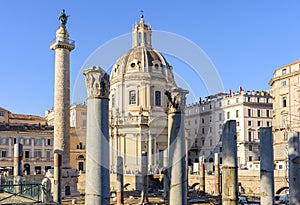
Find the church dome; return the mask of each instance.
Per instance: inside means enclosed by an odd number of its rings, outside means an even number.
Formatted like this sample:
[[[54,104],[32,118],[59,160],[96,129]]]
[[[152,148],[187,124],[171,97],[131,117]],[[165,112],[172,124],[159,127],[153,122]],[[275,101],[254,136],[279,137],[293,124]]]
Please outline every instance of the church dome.
[[[167,82],[175,83],[172,71],[172,66],[170,66],[162,54],[152,48],[151,41],[151,27],[145,24],[143,18],[141,18],[140,23],[135,26],[132,32],[132,48],[119,58],[114,65],[111,72],[111,83],[118,81],[124,77],[125,75],[140,74],[144,73],[150,77],[156,77],[163,78],[167,80]]]

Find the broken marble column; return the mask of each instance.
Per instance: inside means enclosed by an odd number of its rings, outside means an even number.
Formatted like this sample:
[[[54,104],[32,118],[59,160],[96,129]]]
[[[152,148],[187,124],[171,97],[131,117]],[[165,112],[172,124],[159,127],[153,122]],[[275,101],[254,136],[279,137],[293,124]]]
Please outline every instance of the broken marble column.
[[[168,155],[169,153],[168,161],[168,165],[169,169],[168,172],[170,179],[169,204],[186,205],[187,203],[187,181],[186,158],[185,141],[184,118],[184,111],[186,103],[186,95],[188,92],[180,88],[176,88],[170,91],[166,91],[165,94],[168,99]]]
[[[200,185],[199,183],[200,188],[200,192],[203,194],[205,194],[205,169],[204,160],[204,156],[201,156],[199,161],[200,167]]]
[[[23,145],[21,143],[17,143],[15,144],[14,145],[14,177],[18,176],[22,176],[22,167],[23,151]]]
[[[288,149],[288,154],[289,174],[289,204],[292,205],[299,205],[300,203],[300,185],[299,187],[300,181],[300,175],[299,177],[300,171],[300,161],[299,132],[290,132],[289,134]]]
[[[148,197],[148,156],[147,152],[143,151],[142,154],[142,160],[141,158],[142,164],[142,187],[141,200],[141,204],[147,204],[149,202]]]
[[[272,128],[270,127],[266,127],[264,128],[260,128],[260,204],[270,205],[274,205],[274,174],[273,147],[273,143]]]
[[[238,189],[237,166],[237,148],[236,125],[236,121],[234,120],[230,120],[225,123],[223,127],[222,138],[223,155],[222,172],[222,205],[236,205],[238,202]]]
[[[123,205],[124,203],[124,194],[123,196],[124,183],[123,166],[123,157],[119,156],[117,158],[117,193],[116,191],[117,199],[117,205]]]
[[[215,194],[218,195],[221,193],[220,190],[220,166],[219,157],[219,153],[215,153],[214,158],[215,175]]]
[[[101,68],[95,66],[82,71],[86,78],[87,98],[87,125],[86,148],[86,173],[85,196],[85,204],[88,205],[92,204],[95,205],[110,205],[110,184],[109,161],[109,109],[108,105],[109,101],[109,75]]]
[[[22,168],[23,150],[23,145],[21,143],[18,143],[14,144],[14,184],[18,186],[15,186],[15,193],[19,193],[21,192],[22,176]]]

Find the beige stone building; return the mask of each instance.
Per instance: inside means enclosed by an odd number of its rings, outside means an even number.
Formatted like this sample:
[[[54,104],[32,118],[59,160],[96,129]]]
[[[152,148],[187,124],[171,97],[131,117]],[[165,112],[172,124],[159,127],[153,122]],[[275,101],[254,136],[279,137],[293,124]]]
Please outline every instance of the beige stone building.
[[[273,106],[273,124],[274,146],[274,157],[276,165],[276,169],[287,169],[287,163],[288,151],[287,147],[290,133],[300,132],[300,66],[300,60],[299,60],[289,64],[281,67],[275,70],[273,77],[270,81],[268,85],[272,86]]]
[[[241,88],[239,92],[222,93],[206,97],[206,100],[200,100],[200,102],[187,107],[186,112],[186,129],[190,148],[188,160],[189,165],[191,166],[199,161],[199,156],[205,156],[206,165],[208,170],[213,170],[214,153],[218,151],[220,158],[220,162],[222,162],[222,143],[221,141],[223,124],[228,120],[237,120],[237,138],[238,164],[240,168],[246,167],[253,170],[260,159],[259,128],[272,126],[272,98],[268,92],[257,92],[251,91],[244,92]]]
[[[82,172],[85,172],[86,168],[85,160],[86,158],[86,151],[85,147],[86,143],[86,132],[87,108],[86,104],[75,104],[71,106],[70,107],[70,128],[71,126],[70,133],[70,163],[72,168],[77,169]],[[47,124],[53,126],[54,120],[54,111],[52,110],[46,110],[45,113],[45,117],[47,120]]]
[[[24,174],[42,174],[46,171],[53,166],[53,127],[46,126],[46,119],[38,116],[27,115],[21,114],[15,114],[1,107],[0,112],[1,117],[4,119],[0,124],[0,171],[7,170],[11,175],[13,168],[13,149],[15,143],[23,143],[23,168]]]

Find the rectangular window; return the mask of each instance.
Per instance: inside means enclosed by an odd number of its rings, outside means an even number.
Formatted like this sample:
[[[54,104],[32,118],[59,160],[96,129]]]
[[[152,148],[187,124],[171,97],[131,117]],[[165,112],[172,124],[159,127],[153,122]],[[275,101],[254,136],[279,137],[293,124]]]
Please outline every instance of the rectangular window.
[[[281,82],[282,87],[286,86],[286,81],[285,80]]]
[[[40,146],[42,145],[42,140],[40,139],[35,139],[35,145]]]
[[[202,134],[205,134],[205,130],[206,129],[202,128]]]
[[[87,120],[83,120],[82,122],[82,126],[85,127],[87,126]]]
[[[251,142],[252,140],[252,132],[250,130],[248,133],[248,141]]]
[[[2,158],[6,158],[7,156],[7,151],[1,151],[1,156]]]
[[[210,139],[210,146],[212,146],[212,139]]]
[[[31,158],[30,157],[30,151],[25,151],[25,159]]]
[[[287,70],[286,69],[282,69],[282,75],[285,75]]]
[[[194,133],[197,134],[197,129],[196,130],[195,128]]]
[[[252,161],[252,156],[249,156],[249,161]]]
[[[51,146],[51,144],[52,146],[51,139],[47,139],[46,144],[47,146]]]
[[[28,138],[25,138],[24,140],[24,144],[28,146],[29,144],[30,146],[30,141],[32,141]]]
[[[219,113],[219,121],[223,120],[222,119],[222,113]]]
[[[261,121],[257,121],[257,126],[261,126]]]
[[[249,145],[249,151],[252,151],[253,149],[252,145]]]
[[[51,153],[48,149],[48,151],[46,151],[46,155],[47,159],[50,159],[51,155]]]
[[[270,111],[268,110],[266,110],[266,117],[270,117]]]
[[[8,142],[7,138],[2,138],[1,140],[1,144],[4,145],[8,144]]]
[[[209,128],[210,132],[211,134],[212,132],[212,127]]]
[[[212,122],[212,116],[210,116],[209,119],[210,122]]]
[[[82,115],[86,116],[87,114],[87,112],[81,112],[81,116]]]
[[[84,171],[84,162],[78,162],[78,170],[80,171]]]
[[[42,156],[42,152],[40,151],[35,151],[34,154],[35,154],[35,158],[41,158]]]
[[[0,117],[6,116],[4,115],[6,114],[2,111],[0,111]]]
[[[188,125],[190,125],[190,120],[188,120]]]
[[[252,122],[250,121],[248,121],[248,126],[251,126],[252,124]]]
[[[202,140],[202,146],[206,145],[205,144],[205,140],[203,138]]]
[[[136,92],[137,91],[133,90],[129,92],[129,104],[136,104]]]
[[[270,127],[270,123],[271,122],[267,121],[267,127]]]
[[[195,124],[197,124],[197,119],[195,119]]]
[[[206,123],[205,122],[205,119],[203,117],[202,119],[202,124]]]
[[[227,119],[230,119],[230,112],[227,112]]]
[[[259,108],[257,111],[257,117],[261,117],[261,110]]]
[[[155,91],[155,105],[157,106],[161,106],[161,92],[159,91]]]
[[[239,110],[236,110],[236,118],[240,117],[239,116]]]
[[[282,106],[285,107],[287,106],[287,98],[286,97],[282,97]]]
[[[248,115],[250,118],[251,114],[251,109],[248,109]]]
[[[251,98],[249,96],[248,98],[248,102],[251,102]]]
[[[258,96],[257,98],[257,103],[261,102],[260,101],[260,98]]]

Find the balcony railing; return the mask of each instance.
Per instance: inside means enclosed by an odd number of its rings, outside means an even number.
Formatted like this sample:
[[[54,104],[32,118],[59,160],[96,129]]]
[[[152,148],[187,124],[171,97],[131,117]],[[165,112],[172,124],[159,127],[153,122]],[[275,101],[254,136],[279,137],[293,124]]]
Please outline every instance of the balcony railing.
[[[50,46],[52,46],[57,43],[60,44],[58,43],[64,44],[68,44],[75,47],[75,41],[70,39],[63,39],[63,41],[62,41],[55,39],[50,42]]]

